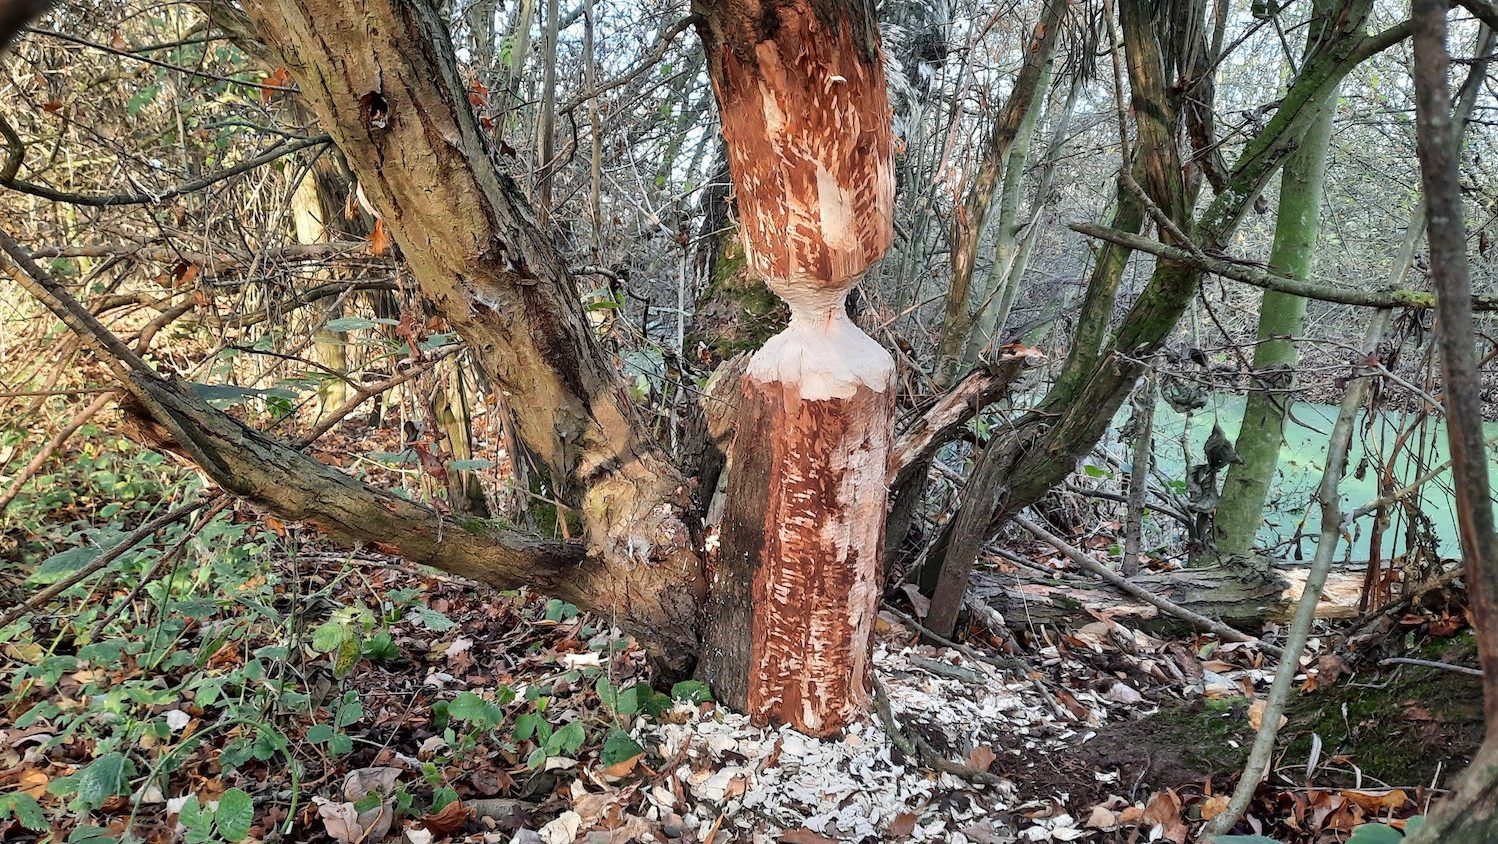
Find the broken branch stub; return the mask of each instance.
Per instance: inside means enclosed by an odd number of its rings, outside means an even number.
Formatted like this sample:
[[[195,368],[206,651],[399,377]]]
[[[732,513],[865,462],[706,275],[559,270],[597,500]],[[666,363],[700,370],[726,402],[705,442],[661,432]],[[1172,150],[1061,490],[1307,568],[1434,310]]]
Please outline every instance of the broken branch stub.
[[[894,362],[888,353],[847,318],[847,291],[889,245],[892,237],[893,176],[890,115],[875,25],[861,0],[806,0],[761,4],[755,0],[699,2],[700,27],[723,122],[747,262],[791,308],[791,323],[753,356],[741,383],[739,418],[729,457],[729,480],[718,558],[713,566],[702,671],[722,702],[744,710],[759,723],[788,723],[812,735],[835,734],[870,705],[870,647],[887,502],[887,466],[893,430]]]

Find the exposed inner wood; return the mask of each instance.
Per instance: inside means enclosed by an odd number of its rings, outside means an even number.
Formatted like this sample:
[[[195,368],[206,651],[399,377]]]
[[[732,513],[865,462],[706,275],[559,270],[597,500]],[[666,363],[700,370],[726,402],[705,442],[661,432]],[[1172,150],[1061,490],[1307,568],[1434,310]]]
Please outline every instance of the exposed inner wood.
[[[790,306],[790,324],[754,354],[742,379],[718,558],[712,569],[702,671],[720,699],[763,723],[789,723],[812,735],[836,734],[869,705],[869,656],[888,496],[887,479],[893,426],[894,364],[889,354],[847,318],[846,292],[891,243],[893,188],[889,107],[874,24],[865,4],[848,0],[802,0],[764,4],[751,0],[698,3],[713,84],[719,99],[747,266]]]

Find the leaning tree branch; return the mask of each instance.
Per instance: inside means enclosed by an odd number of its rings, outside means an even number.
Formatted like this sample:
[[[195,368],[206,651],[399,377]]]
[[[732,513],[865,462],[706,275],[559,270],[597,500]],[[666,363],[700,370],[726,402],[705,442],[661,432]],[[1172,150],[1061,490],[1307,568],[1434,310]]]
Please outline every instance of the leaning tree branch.
[[[155,203],[200,190],[266,164],[303,149],[332,142],[328,135],[323,134],[279,145],[266,152],[228,168],[156,193],[85,194],[60,191],[51,187],[13,178],[0,181],[1,186],[23,193],[62,203],[90,207],[110,207],[123,205]]]
[[[1015,352],[1005,352],[999,360],[972,371],[954,386],[916,410],[902,426],[891,449],[891,487],[897,487],[907,480],[910,474],[925,465],[926,460],[944,445],[959,436],[975,415],[1008,393],[1025,368],[1037,364],[1045,358],[1037,353]]]
[[[1067,227],[1081,234],[1161,257],[1172,262],[1192,267],[1260,288],[1333,303],[1379,308],[1433,309],[1436,305],[1436,295],[1430,292],[1405,289],[1367,290],[1346,288],[1310,281],[1305,281],[1278,275],[1229,259],[1177,248],[1143,236],[1092,223],[1074,223]],[[1498,311],[1498,296],[1491,295],[1474,296],[1473,308],[1480,311]]]
[[[5,232],[0,229],[0,248],[16,265],[20,282],[65,322],[98,355],[131,395],[125,409],[129,433],[152,447],[188,457],[227,492],[256,503],[287,519],[305,522],[341,540],[370,545],[379,550],[501,588],[529,586],[584,607],[597,606],[619,598],[615,585],[599,566],[583,566],[584,550],[580,544],[544,539],[489,520],[453,518],[389,492],[367,485],[214,409],[182,383],[161,378],[133,351],[104,327]],[[621,624],[633,621],[621,609]]]

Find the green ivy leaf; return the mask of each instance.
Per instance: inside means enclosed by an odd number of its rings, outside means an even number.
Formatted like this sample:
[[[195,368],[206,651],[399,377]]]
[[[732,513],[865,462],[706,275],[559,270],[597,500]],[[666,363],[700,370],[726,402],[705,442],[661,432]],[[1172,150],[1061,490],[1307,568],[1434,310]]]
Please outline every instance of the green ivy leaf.
[[[1404,839],[1403,833],[1385,824],[1371,823],[1356,827],[1346,844],[1400,844]]]
[[[696,680],[686,680],[674,684],[670,693],[672,698],[693,703],[699,703],[708,702],[714,699],[710,689],[706,683]]]
[[[343,317],[328,321],[324,326],[324,329],[331,332],[339,333],[362,329],[369,329],[377,327],[380,323],[370,319],[357,317]]]
[[[215,819],[220,836],[231,843],[241,841],[248,837],[254,817],[253,802],[249,795],[239,788],[230,788],[220,796],[215,815]]]
[[[71,548],[48,557],[27,580],[30,585],[46,585],[55,583],[85,566],[98,557],[100,551],[95,548],[78,546]]]
[[[347,692],[341,701],[335,716],[335,723],[337,727],[347,727],[362,718],[364,714],[363,705],[359,702],[356,692]]]
[[[466,721],[473,720],[481,716],[485,703],[482,698],[472,692],[464,692],[459,694],[448,706],[448,717]]]
[[[334,651],[349,637],[350,631],[347,625],[336,620],[332,620],[324,623],[315,628],[312,635],[312,645],[314,649],[326,653]]]
[[[577,751],[584,743],[586,739],[586,732],[580,720],[573,720],[555,732],[546,744],[558,754],[571,754]]]
[[[367,641],[364,646],[364,654],[377,661],[389,661],[397,659],[401,653],[389,632],[382,631]]]
[[[334,660],[333,669],[335,676],[346,676],[357,663],[361,652],[360,644],[355,636],[349,636],[340,643]]]
[[[90,809],[96,808],[112,797],[126,793],[129,779],[133,776],[133,764],[123,754],[116,752],[103,755],[98,758],[78,775],[77,786],[77,798]]]
[[[457,623],[442,613],[425,606],[413,607],[412,611],[421,625],[434,632],[441,633],[456,627]]]
[[[644,753],[644,750],[626,731],[616,729],[611,731],[604,743],[600,753],[600,763],[605,766],[611,766],[634,758]]]
[[[321,743],[329,741],[335,734],[334,728],[330,724],[317,723],[308,728],[306,735],[308,741],[314,743]]]
[[[536,735],[539,727],[543,722],[541,716],[536,713],[525,713],[516,719],[513,732],[516,741],[527,741]]]

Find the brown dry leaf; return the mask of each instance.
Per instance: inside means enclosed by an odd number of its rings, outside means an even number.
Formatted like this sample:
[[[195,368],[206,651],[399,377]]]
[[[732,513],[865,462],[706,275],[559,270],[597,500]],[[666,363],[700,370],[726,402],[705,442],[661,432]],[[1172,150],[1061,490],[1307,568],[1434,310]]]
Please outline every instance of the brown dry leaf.
[[[789,830],[781,834],[778,840],[782,844],[835,844],[834,840],[803,827],[795,830]]]
[[[318,808],[318,815],[322,819],[327,835],[341,844],[355,844],[363,838],[364,832],[358,821],[358,812],[353,803],[330,803],[321,804]]]
[[[371,255],[382,256],[390,254],[391,241],[383,223],[383,219],[376,219],[369,240],[369,251]]]
[[[422,825],[429,831],[438,836],[446,836],[451,835],[461,828],[467,821],[471,814],[471,810],[459,801],[453,801],[438,812],[424,815],[421,820]]]
[[[1229,804],[1229,799],[1228,795],[1218,794],[1207,797],[1201,805],[1201,816],[1203,820],[1209,820],[1226,810]]]
[[[1250,704],[1248,712],[1248,722],[1250,727],[1255,730],[1260,729],[1267,707],[1267,701],[1261,698],[1255,700]],[[1288,721],[1287,717],[1282,714],[1279,717],[1279,727],[1283,728]]]
[[[289,69],[285,66],[281,66],[265,77],[262,83],[265,87],[260,90],[262,103],[269,103],[278,92],[273,88],[288,87],[291,81],[291,75]]]
[[[1410,799],[1407,793],[1402,789],[1397,788],[1388,790],[1344,790],[1340,792],[1341,796],[1367,810],[1375,812],[1386,810],[1396,810],[1402,808]]]
[[[49,776],[43,772],[36,770],[29,770],[22,774],[17,783],[19,790],[37,799],[41,798],[45,791],[50,780]]]
[[[888,834],[892,837],[907,837],[914,831],[917,820],[917,814],[910,812],[904,812],[897,815],[891,822],[888,828]]]
[[[608,777],[617,779],[627,777],[641,761],[644,755],[643,750],[641,753],[605,766],[600,767],[600,772]]]
[[[1119,825],[1133,825],[1139,823],[1144,815],[1144,809],[1138,806],[1126,806],[1119,814],[1118,819]]]
[[[1346,666],[1342,659],[1334,654],[1324,654],[1317,659],[1317,678],[1321,687],[1333,685],[1339,677],[1346,672]]]
[[[987,771],[997,758],[996,754],[986,746],[979,745],[972,750],[969,755],[967,761],[968,765],[980,771]]]
[[[1094,829],[1111,829],[1119,824],[1119,815],[1100,803],[1093,807],[1087,820],[1083,826]]]
[[[1183,804],[1178,795],[1172,789],[1166,789],[1153,795],[1146,805],[1143,814],[1143,819],[1149,823],[1168,827],[1179,820]]]

